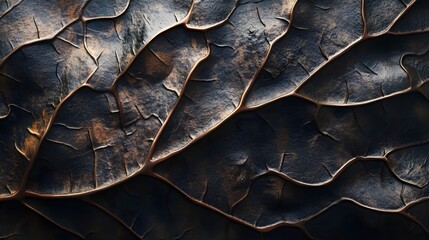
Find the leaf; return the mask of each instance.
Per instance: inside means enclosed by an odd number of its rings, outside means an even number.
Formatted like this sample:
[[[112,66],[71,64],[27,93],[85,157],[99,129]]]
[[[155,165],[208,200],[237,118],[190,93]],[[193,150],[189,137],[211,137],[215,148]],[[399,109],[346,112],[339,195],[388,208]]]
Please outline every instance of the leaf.
[[[428,83],[428,2],[423,0],[240,0],[228,1],[200,0],[190,1],[116,0],[108,3],[100,0],[76,1],[40,1],[0,0],[0,211],[0,238],[9,239],[428,239],[429,221],[426,215],[429,195],[427,156],[429,140]]]
[[[352,46],[363,37],[365,27],[361,10],[363,2],[359,1],[324,1],[320,2],[307,1],[298,1],[292,12],[291,26],[287,34],[274,45],[265,65],[263,67],[249,91],[248,96],[245,101],[247,106],[258,106],[290,94],[296,88],[309,79],[312,75],[334,58]]]
[[[211,30],[206,33],[211,52],[210,56],[197,67],[192,75],[185,91],[176,108],[167,121],[165,129],[157,141],[153,156],[154,159],[164,158],[180,150],[201,137],[208,131],[216,127],[242,106],[242,100],[248,88],[270,50],[272,42],[286,32],[287,22],[283,18],[288,18],[289,11],[292,4],[282,0],[269,0],[271,1],[245,2],[240,2],[230,17],[227,23]]]
[[[89,1],[79,0],[66,1],[44,0],[25,1],[23,0],[7,0],[1,5],[5,5],[0,14],[0,43],[0,62],[2,63],[12,54],[17,51],[23,46],[33,43],[39,42],[45,39],[49,39],[60,32],[65,28],[78,20],[83,10]]]
[[[55,120],[41,147],[30,176],[28,189],[34,192],[56,194],[80,193],[104,187],[128,177],[141,169],[147,158],[153,141],[171,109],[175,106],[177,100],[181,95],[182,89],[187,80],[186,75],[200,59],[204,58],[208,53],[203,34],[194,31],[181,28],[176,28],[166,32],[148,45],[134,61],[130,67],[115,83],[112,90],[108,92],[98,92],[89,87],[81,88],[65,101],[55,116]]]
[[[2,82],[0,93],[2,98],[0,123],[3,129],[9,129],[1,132],[2,145],[1,154],[7,162],[0,166],[2,177],[0,194],[6,197],[23,191],[31,169],[40,146],[40,140],[45,138],[46,133],[64,100],[68,98],[81,87],[87,87],[97,89],[109,87],[120,72],[131,60],[134,53],[130,53],[125,57],[110,49],[106,51],[102,47],[99,52],[95,52],[97,46],[93,46],[93,41],[87,40],[95,37],[99,39],[98,44],[114,46],[124,54],[136,48],[140,48],[145,42],[171,23],[175,23],[176,19],[170,11],[170,22],[166,21],[156,24],[157,28],[151,27],[151,31],[143,33],[138,31],[144,22],[140,21],[134,24],[134,19],[148,12],[150,17],[165,16],[164,12],[155,12],[150,9],[139,9],[141,2],[135,0],[133,4],[129,3],[125,4],[122,11],[112,16],[99,16],[91,18],[81,18],[76,22],[65,28],[56,35],[15,50],[0,67],[0,78]],[[168,1],[155,6],[173,10],[182,10],[183,16],[188,9],[182,5]],[[92,28],[93,24],[103,28],[94,35],[88,33]],[[117,19],[123,27],[119,30],[112,25]],[[117,31],[123,31],[125,42],[118,38]],[[96,2],[95,2],[88,3],[88,15]],[[11,9],[7,16],[19,10],[19,7]],[[112,72],[104,70],[116,67],[120,69]],[[100,82],[92,85],[92,78]],[[106,34],[114,37],[102,38]],[[100,78],[111,79],[101,81]],[[21,15],[18,11],[16,18]],[[38,8],[29,8],[35,11]],[[12,23],[3,26],[12,26]],[[6,28],[0,31],[5,32]]]

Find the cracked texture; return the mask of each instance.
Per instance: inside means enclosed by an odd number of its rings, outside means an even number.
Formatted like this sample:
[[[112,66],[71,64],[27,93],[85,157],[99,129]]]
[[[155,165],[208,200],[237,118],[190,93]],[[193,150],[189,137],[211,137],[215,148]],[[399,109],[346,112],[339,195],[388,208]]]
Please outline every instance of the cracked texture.
[[[21,239],[427,239],[429,235],[428,201],[429,103],[428,73],[429,55],[429,2],[422,0],[261,0],[196,0],[192,1],[116,0],[108,3],[98,0],[76,1],[0,0],[0,218],[0,238]]]

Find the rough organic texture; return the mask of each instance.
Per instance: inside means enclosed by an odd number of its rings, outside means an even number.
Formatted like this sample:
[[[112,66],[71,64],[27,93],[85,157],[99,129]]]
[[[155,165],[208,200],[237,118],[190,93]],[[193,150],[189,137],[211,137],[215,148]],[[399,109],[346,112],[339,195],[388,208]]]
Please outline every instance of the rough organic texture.
[[[169,0],[60,1],[36,0],[0,0],[0,213],[0,238],[9,239],[365,239],[429,239],[429,234],[429,84],[429,2],[425,0]]]

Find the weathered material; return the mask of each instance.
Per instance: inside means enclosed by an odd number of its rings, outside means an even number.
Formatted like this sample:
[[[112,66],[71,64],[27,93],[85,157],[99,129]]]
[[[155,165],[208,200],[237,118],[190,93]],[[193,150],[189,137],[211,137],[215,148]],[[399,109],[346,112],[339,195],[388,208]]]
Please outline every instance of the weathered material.
[[[423,0],[159,0],[81,0],[3,0],[0,6],[0,238],[21,239],[429,239],[429,168],[427,162],[429,152],[429,1]]]

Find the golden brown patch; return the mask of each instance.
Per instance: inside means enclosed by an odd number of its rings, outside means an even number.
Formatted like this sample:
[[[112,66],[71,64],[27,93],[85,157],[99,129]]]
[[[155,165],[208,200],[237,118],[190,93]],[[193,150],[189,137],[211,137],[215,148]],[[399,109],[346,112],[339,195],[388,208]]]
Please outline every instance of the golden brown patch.
[[[101,121],[93,120],[95,121],[91,121],[91,127],[90,131],[94,142],[92,143],[95,145],[102,145],[111,142],[112,136],[112,132],[106,129],[106,128],[103,123],[99,122]]]
[[[28,131],[24,139],[22,149],[23,153],[30,158],[32,158],[34,154],[35,154],[40,142],[40,138],[45,132],[49,123],[52,114],[47,113],[47,111],[43,110],[41,116],[42,114],[42,117],[38,119],[35,120],[31,126],[27,129]]]
[[[192,48],[197,48],[197,42],[195,38],[193,38],[191,44]]]

